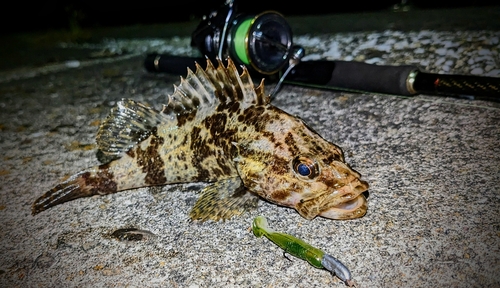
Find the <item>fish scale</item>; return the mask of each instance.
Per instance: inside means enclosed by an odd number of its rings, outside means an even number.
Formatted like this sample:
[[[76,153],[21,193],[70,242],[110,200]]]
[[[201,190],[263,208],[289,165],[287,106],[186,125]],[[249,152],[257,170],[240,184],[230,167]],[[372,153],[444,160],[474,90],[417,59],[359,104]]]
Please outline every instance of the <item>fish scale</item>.
[[[341,149],[323,138],[298,117],[289,114],[270,104],[270,99],[264,92],[263,82],[255,88],[246,68],[240,76],[232,60],[228,59],[226,68],[219,59],[217,69],[208,59],[206,71],[198,65],[195,73],[189,70],[186,78],[182,78],[168,102],[160,111],[141,103],[125,99],[117,103],[101,126],[97,135],[97,143],[100,151],[111,162],[92,167],[78,173],[53,188],[37,199],[32,206],[32,214],[36,214],[51,207],[77,198],[114,193],[120,191],[149,186],[202,181],[212,183],[204,188],[189,215],[194,220],[215,220],[228,219],[256,207],[259,197],[281,206],[295,208],[305,219],[312,219],[318,216],[335,219],[349,219],[363,216],[368,208],[364,194],[369,185],[362,180],[360,175],[346,164]]]

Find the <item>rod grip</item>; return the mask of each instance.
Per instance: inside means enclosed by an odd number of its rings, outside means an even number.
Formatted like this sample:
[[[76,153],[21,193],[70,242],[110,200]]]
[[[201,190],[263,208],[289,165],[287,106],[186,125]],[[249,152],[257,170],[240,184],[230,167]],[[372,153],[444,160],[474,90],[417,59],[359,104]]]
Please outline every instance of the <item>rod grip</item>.
[[[419,71],[417,67],[412,65],[394,66],[383,66],[351,61],[336,61],[318,60],[316,61],[305,61],[298,64],[290,73],[287,78],[287,81],[300,82],[307,84],[311,84],[336,88],[356,90],[379,93],[395,94],[411,96],[418,93],[411,88],[408,81],[411,72]]]

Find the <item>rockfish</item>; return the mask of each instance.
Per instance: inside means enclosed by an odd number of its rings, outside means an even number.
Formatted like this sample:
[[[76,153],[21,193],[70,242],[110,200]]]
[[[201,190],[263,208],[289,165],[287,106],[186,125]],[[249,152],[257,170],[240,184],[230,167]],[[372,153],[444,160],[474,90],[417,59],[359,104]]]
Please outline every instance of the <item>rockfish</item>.
[[[112,161],[79,172],[53,188],[36,200],[32,206],[33,215],[59,204],[79,198],[113,193],[146,186],[193,182],[208,182],[190,213],[191,220],[228,219],[256,206],[259,197],[278,205],[294,208],[305,219],[312,219],[318,216],[334,219],[351,219],[363,216],[368,208],[364,194],[369,185],[362,180],[360,175],[346,164],[341,148],[323,138],[298,117],[291,115],[272,105],[269,96],[265,94],[263,81],[255,87],[246,68],[240,76],[233,62],[229,58],[226,68],[219,59],[217,69],[208,59],[206,70],[197,65],[196,72],[189,70],[187,76],[183,78],[161,110],[130,100],[120,100],[101,125],[97,137],[98,149]]]

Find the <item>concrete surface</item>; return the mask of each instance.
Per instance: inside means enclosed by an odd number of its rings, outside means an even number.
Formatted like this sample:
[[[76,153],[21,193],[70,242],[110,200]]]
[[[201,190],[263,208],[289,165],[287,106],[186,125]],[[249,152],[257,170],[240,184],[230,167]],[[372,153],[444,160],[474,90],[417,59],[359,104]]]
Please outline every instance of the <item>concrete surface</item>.
[[[500,287],[500,104],[423,95],[412,98],[365,93],[361,94],[287,86],[276,97],[274,104],[301,117],[323,136],[343,148],[348,162],[370,183],[369,211],[365,217],[347,222],[322,219],[304,220],[293,210],[262,202],[256,210],[225,222],[189,222],[188,213],[204,183],[145,188],[102,197],[81,199],[60,205],[33,217],[30,208],[33,201],[63,178],[97,162],[95,136],[99,123],[118,99],[129,98],[159,106],[179,76],[149,74],[142,70],[143,53],[157,41],[121,39],[98,43],[92,48],[75,45],[73,49],[114,49],[121,43],[129,48],[128,53],[90,60],[75,56],[80,62],[64,63],[67,59],[36,67],[20,67],[3,71],[0,83],[0,148],[2,152],[0,172],[0,287],[212,287],[232,286],[249,287],[344,287],[343,283],[329,274],[298,259],[287,260],[280,249],[265,239],[253,236],[249,229],[254,216],[265,215],[274,229],[294,235],[338,258],[348,267],[359,287]],[[423,29],[371,29],[318,34],[313,30],[297,34],[296,42],[306,46],[310,58],[356,60],[379,64],[415,64],[430,72],[472,74],[500,77],[500,31],[495,29],[498,19],[492,19],[481,27],[455,26],[451,29],[441,29],[439,23],[455,17],[451,11],[441,11],[442,18],[430,23],[425,18],[420,24]],[[149,231],[141,241],[119,241],[110,235],[118,229],[132,227]],[[186,54],[195,53],[187,47],[188,37],[182,35],[159,45],[165,49],[180,49]],[[497,8],[483,9],[486,15]],[[141,53],[133,47],[145,47]]]

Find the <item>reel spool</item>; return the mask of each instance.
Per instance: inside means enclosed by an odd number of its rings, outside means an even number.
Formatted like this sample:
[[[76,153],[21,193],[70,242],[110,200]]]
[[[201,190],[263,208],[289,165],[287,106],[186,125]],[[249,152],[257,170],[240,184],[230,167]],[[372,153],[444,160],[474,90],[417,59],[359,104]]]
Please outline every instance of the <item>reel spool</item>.
[[[216,57],[223,59],[229,56],[234,62],[248,67],[262,74],[269,75],[277,73],[288,64],[289,57],[292,53],[292,32],[290,27],[285,19],[280,13],[273,11],[266,11],[255,16],[242,14],[233,17],[234,12],[233,1],[229,1],[218,10],[211,12],[209,16],[205,16],[192,35],[191,45],[197,47],[203,55],[205,55],[214,61]]]

